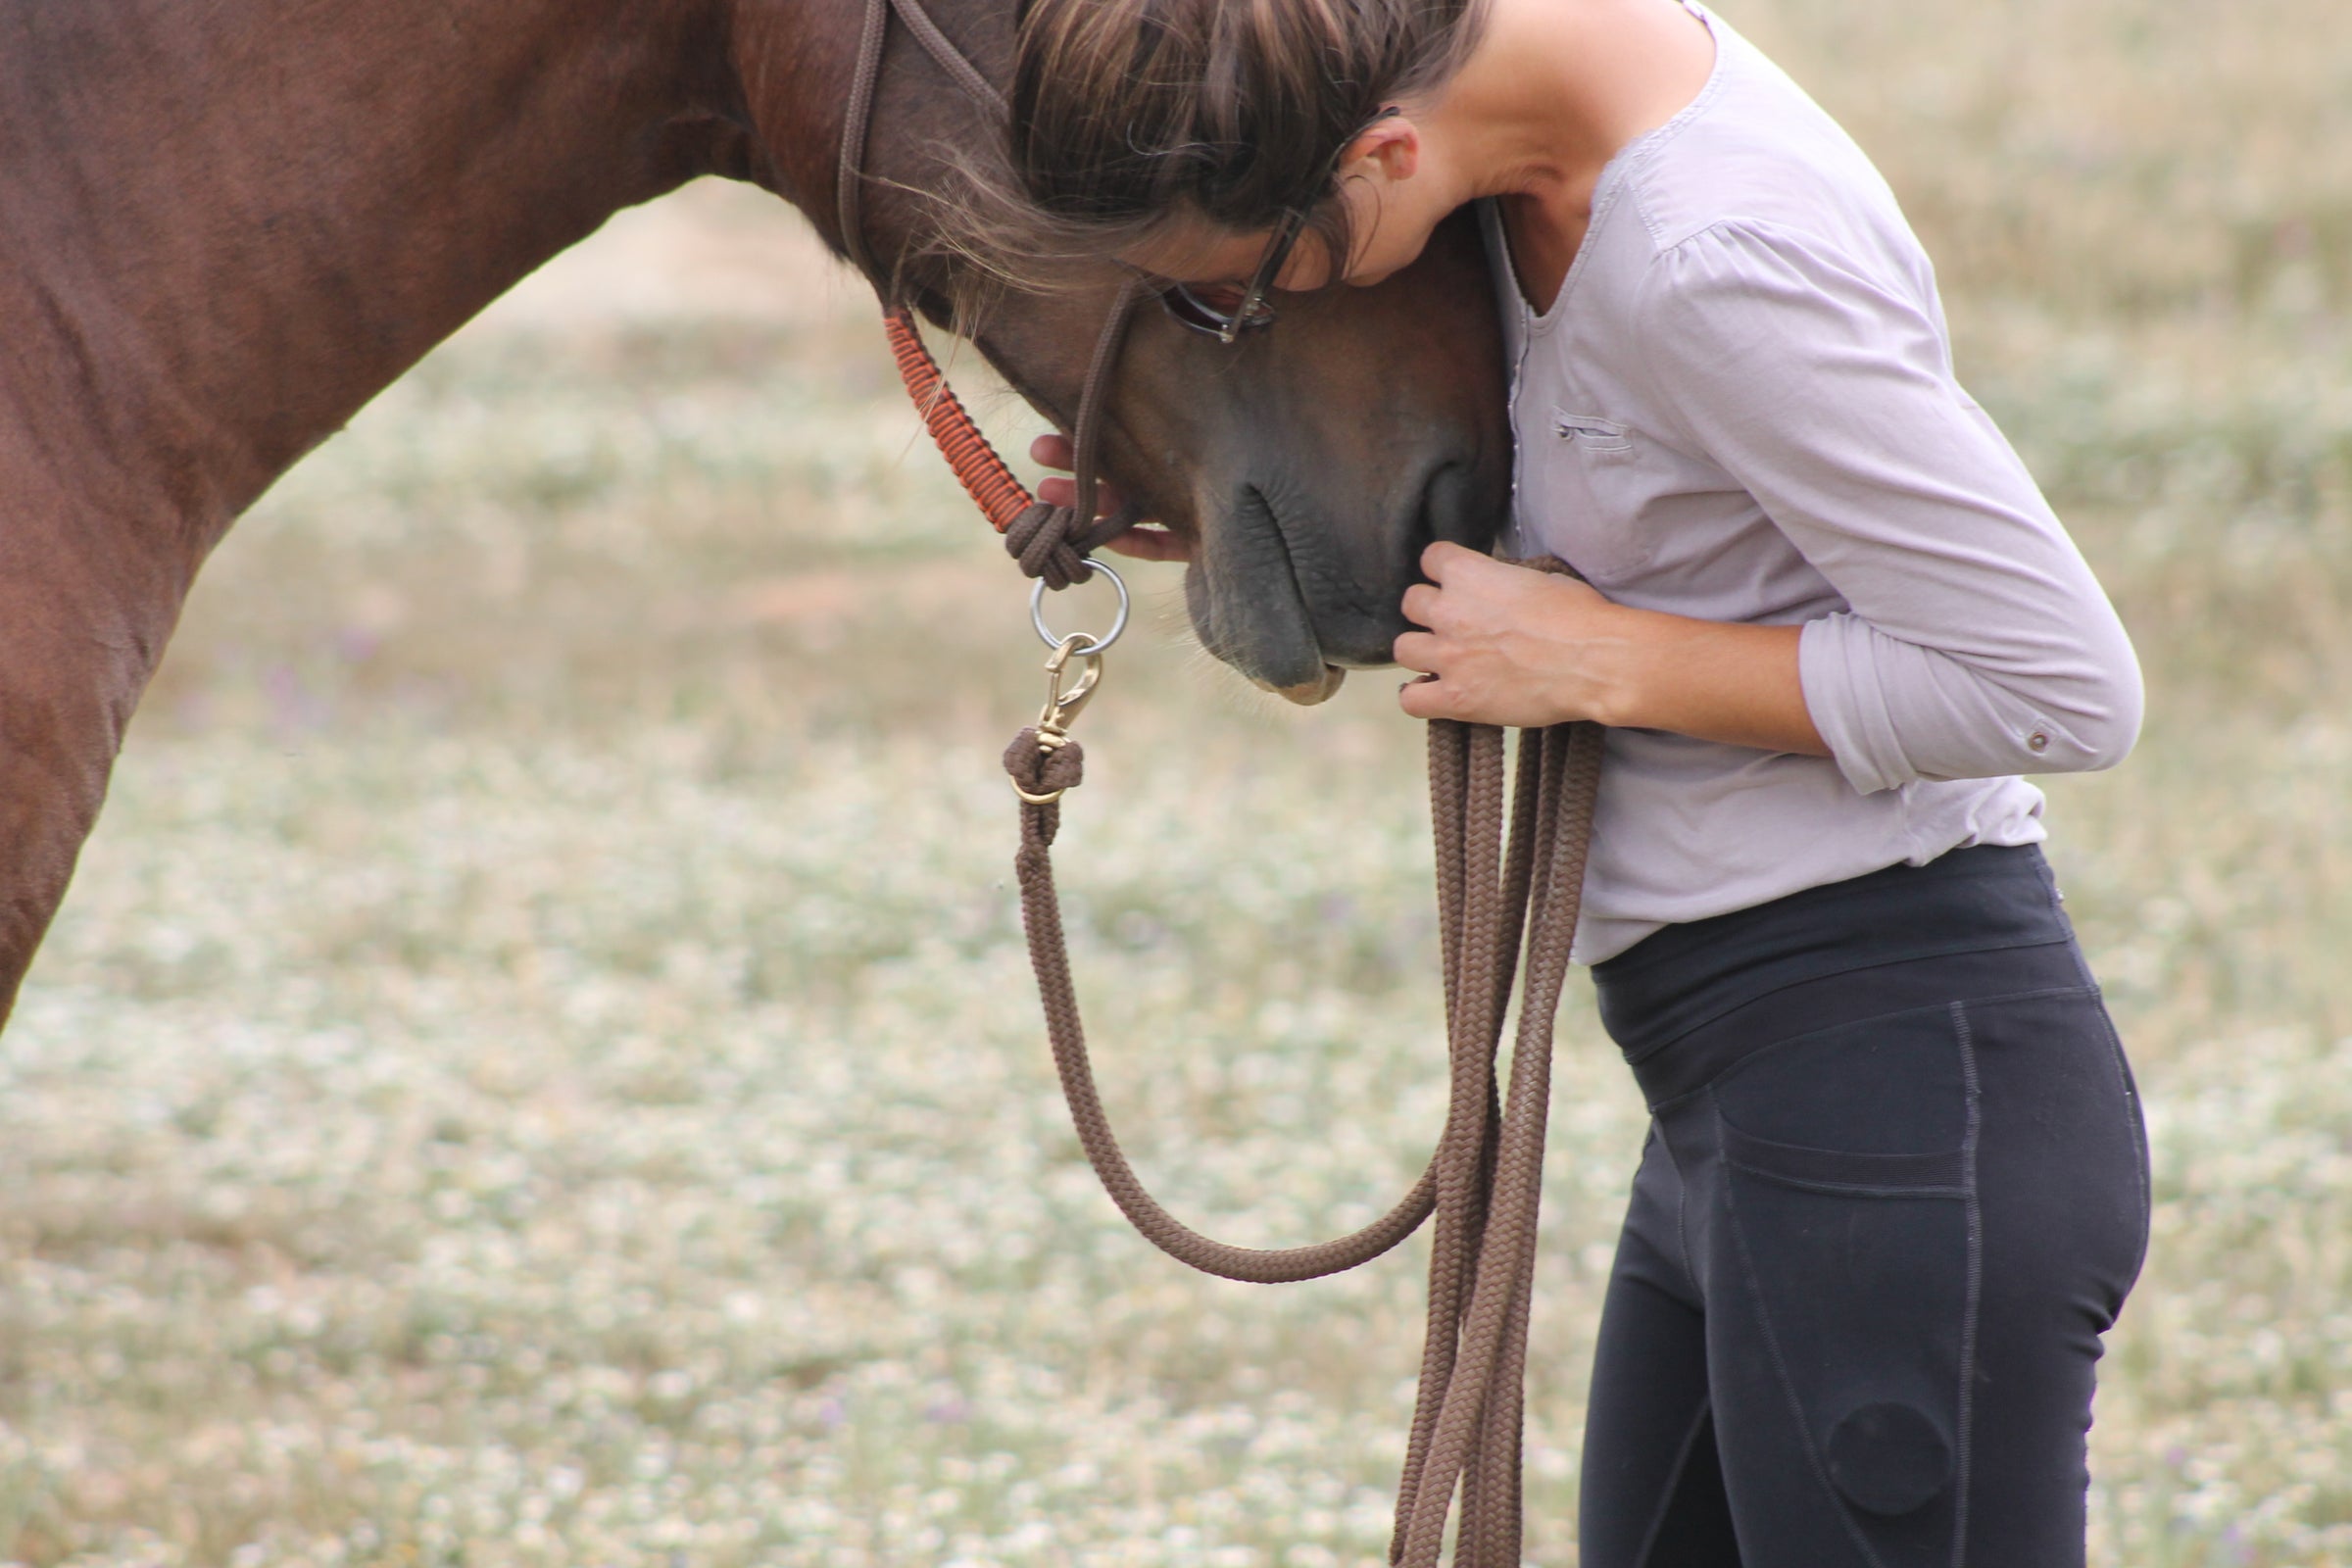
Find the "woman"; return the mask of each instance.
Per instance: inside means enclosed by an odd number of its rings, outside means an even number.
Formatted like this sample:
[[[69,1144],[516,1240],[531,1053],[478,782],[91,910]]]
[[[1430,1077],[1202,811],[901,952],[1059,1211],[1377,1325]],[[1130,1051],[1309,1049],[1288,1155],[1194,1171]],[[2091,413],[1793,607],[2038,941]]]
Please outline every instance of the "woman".
[[[2019,773],[2111,766],[2135,738],[2141,694],[2130,643],[2100,589],[2006,441],[1956,382],[1930,265],[1868,159],[1796,86],[1716,17],[1665,0],[1037,0],[1020,32],[1011,154],[1020,194],[1048,240],[1117,256],[1153,276],[1178,318],[1225,338],[1279,328],[1280,291],[1378,280],[1410,262],[1445,214],[1481,202],[1510,346],[1518,468],[1509,554],[1559,556],[1586,584],[1434,544],[1396,647],[1407,713],[1528,726],[1588,717],[1612,726],[1577,949],[1654,1115],[1604,1307],[1585,1443],[1584,1568],[2081,1563],[2093,1365],[2146,1245],[2145,1148],[2130,1075],[2040,854],[2042,798]],[[1133,548],[1180,557],[1184,542],[1160,533]]]

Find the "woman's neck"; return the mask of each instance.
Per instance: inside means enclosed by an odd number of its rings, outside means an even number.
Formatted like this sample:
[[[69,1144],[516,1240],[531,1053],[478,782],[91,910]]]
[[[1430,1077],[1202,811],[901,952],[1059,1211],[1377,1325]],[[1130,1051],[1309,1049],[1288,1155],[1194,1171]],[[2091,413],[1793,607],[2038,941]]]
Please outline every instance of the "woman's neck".
[[[1712,71],[1715,45],[1706,25],[1677,0],[1494,0],[1482,39],[1434,111],[1462,199],[1500,198],[1523,289],[1538,311],[1549,308],[1582,243],[1602,171],[1624,146],[1672,120],[1699,94]]]

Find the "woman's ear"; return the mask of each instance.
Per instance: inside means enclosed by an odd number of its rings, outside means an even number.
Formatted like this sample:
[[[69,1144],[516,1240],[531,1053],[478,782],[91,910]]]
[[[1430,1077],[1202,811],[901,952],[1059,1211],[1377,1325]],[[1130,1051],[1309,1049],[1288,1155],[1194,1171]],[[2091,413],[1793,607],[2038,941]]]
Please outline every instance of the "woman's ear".
[[[1343,172],[1375,172],[1391,183],[1408,180],[1417,171],[1421,145],[1418,127],[1402,114],[1393,113],[1363,130],[1349,148],[1343,161]],[[1359,167],[1368,160],[1371,169]]]

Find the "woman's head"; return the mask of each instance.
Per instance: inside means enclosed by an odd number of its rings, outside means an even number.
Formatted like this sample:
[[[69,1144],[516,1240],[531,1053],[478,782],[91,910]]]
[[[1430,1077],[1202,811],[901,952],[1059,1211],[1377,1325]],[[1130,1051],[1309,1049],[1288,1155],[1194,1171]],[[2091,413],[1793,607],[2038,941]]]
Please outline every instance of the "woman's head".
[[[1117,254],[1172,277],[1238,284],[1250,277],[1269,239],[1302,220],[1311,237],[1283,276],[1293,287],[1334,280],[1333,258],[1349,258],[1353,275],[1384,272],[1408,261],[1440,214],[1395,214],[1377,190],[1342,200],[1340,185],[1390,184],[1412,174],[1419,135],[1410,119],[1383,112],[1423,103],[1454,73],[1474,42],[1485,0],[1031,0],[1022,21],[1011,103],[1011,172],[1048,249]]]

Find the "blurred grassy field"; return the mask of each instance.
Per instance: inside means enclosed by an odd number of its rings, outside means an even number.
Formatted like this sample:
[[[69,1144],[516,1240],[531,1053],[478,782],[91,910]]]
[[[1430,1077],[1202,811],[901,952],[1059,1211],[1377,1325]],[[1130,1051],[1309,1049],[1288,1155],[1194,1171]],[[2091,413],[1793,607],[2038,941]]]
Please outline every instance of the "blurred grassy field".
[[[1127,1235],[1078,1156],[1051,1082],[1004,880],[1013,822],[994,756],[1037,698],[1021,587],[914,435],[865,303],[767,200],[701,186],[616,222],[453,341],[282,485],[216,557],[132,736],[107,814],[0,1056],[0,1558],[33,1564],[1345,1564],[1377,1562],[1418,1342],[1418,1250],[1343,1280],[1270,1293],[1191,1277]],[[2155,1253],[2108,1359],[2095,1435],[2094,1562],[2137,1568],[2352,1563],[2352,23],[2311,0],[1989,2],[1930,13],[1846,0],[1726,2],[1879,156],[1941,264],[1965,376],[2026,452],[2126,611],[2152,680],[2147,736],[2123,771],[2053,785],[2054,855],[2148,1092],[2160,1186]],[[1159,608],[1088,719],[1093,787],[1074,799],[1063,870],[1107,1088],[1140,1162],[1179,1209],[1242,1240],[1288,1242],[1360,1220],[1411,1175],[1442,1111],[1418,735],[1370,679],[1314,712],[1274,711],[1184,645],[1171,575],[1140,567]],[[1582,998],[1572,998],[1560,1073],[1531,1406],[1532,1560],[1566,1565],[1591,1320],[1642,1116]]]

